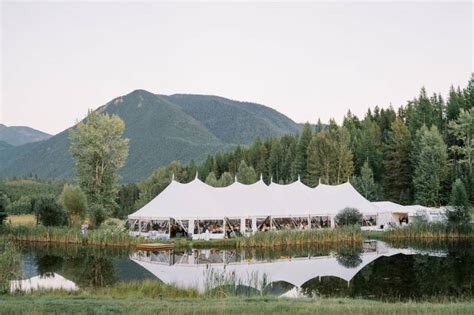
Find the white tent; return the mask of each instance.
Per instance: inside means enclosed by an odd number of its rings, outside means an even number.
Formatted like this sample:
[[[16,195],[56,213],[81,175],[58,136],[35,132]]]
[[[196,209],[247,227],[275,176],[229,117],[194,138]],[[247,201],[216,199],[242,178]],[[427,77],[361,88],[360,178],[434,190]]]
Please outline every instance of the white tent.
[[[189,224],[191,235],[194,230],[194,222],[205,220],[220,220],[224,222],[229,219],[237,219],[241,221],[241,230],[245,225],[245,220],[252,220],[252,230],[256,232],[257,226],[256,219],[261,220],[265,218],[306,218],[307,222],[314,216],[326,216],[334,225],[334,218],[338,212],[347,207],[356,208],[363,214],[373,219],[380,213],[379,209],[357,192],[349,182],[338,185],[326,185],[320,184],[315,188],[311,188],[302,183],[299,179],[292,183],[284,185],[273,183],[266,185],[262,179],[253,184],[247,185],[236,182],[226,187],[212,187],[202,182],[197,177],[188,184],[182,184],[172,180],[171,184],[160,194],[142,208],[128,216],[129,220],[136,222],[144,222],[154,220],[167,220],[172,219],[180,222],[186,220]]]

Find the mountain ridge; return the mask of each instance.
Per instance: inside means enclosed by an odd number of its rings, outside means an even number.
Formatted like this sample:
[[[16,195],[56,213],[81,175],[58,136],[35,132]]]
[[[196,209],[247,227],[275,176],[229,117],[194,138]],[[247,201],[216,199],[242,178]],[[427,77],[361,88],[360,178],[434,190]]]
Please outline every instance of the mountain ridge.
[[[246,145],[251,143],[255,137],[278,137],[284,134],[299,132],[301,126],[282,114],[264,105],[235,101],[218,96],[190,94],[161,95],[138,89],[128,94],[117,97],[96,109],[98,112],[118,115],[124,120],[126,127],[124,136],[129,139],[129,156],[126,164],[120,173],[124,182],[139,181],[149,176],[154,169],[176,160],[186,163],[191,160],[202,161],[210,154],[228,149],[237,145]],[[52,177],[67,178],[73,176],[74,164],[69,154],[68,130],[73,126],[46,140],[14,147],[2,147],[0,157],[0,176],[24,176],[35,174],[41,177]]]
[[[15,146],[24,145],[22,144],[30,143],[45,140],[53,136],[47,133],[27,126],[7,126],[0,123],[0,140],[8,144]]]

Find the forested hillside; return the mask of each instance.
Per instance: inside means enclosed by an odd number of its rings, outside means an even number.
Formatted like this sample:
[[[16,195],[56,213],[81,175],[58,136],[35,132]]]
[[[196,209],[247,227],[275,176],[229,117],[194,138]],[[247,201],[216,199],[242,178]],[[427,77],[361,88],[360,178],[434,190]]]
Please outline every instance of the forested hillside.
[[[129,94],[115,99],[96,110],[117,115],[126,123],[125,137],[130,139],[129,156],[126,164],[120,173],[123,182],[135,182],[147,177],[155,169],[176,160],[185,163],[192,160],[203,161],[207,155],[232,148],[240,144],[249,144],[256,137],[277,137],[290,133],[296,133],[301,127],[287,117],[270,108],[257,104],[237,102],[220,97],[196,95],[174,95],[170,96],[158,95],[142,90],[137,90]],[[0,146],[0,176],[7,177],[37,176],[41,178],[71,178],[74,173],[74,165],[69,152],[70,142],[67,129],[45,141],[30,143],[16,147]]]
[[[320,123],[315,127],[307,124],[299,135],[286,135],[282,137],[264,140],[258,138],[248,147],[238,147],[231,151],[208,156],[205,162],[199,165],[190,164],[185,166],[175,163],[156,171],[146,180],[139,185],[140,198],[134,207],[143,205],[167,186],[173,172],[178,180],[184,182],[192,180],[198,170],[200,179],[214,186],[224,186],[232,183],[236,173],[242,182],[250,183],[255,181],[262,175],[265,182],[290,183],[300,176],[302,181],[313,187],[319,182],[333,184],[343,183],[349,179],[363,195],[372,200],[390,200],[404,204],[418,203],[429,206],[437,206],[447,203],[453,182],[458,178],[462,180],[471,199],[474,200],[474,75],[464,89],[452,87],[445,100],[440,94],[428,95],[423,87],[419,95],[396,111],[391,107],[370,109],[363,118],[359,118],[349,112],[345,115],[342,125],[337,125],[333,119],[326,127]]]

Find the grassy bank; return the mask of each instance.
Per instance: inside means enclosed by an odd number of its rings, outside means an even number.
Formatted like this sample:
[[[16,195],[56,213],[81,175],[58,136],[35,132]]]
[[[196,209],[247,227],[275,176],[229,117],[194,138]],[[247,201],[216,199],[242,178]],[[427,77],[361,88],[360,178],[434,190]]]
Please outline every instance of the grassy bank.
[[[40,296],[34,295],[1,298],[0,303],[0,313],[25,314],[49,314],[53,313],[86,314],[256,314],[384,314],[473,314],[474,306],[472,302],[423,303],[407,302],[388,303],[357,299],[300,299],[296,300],[260,297],[243,298],[235,297],[216,299],[202,298],[204,299],[188,298],[173,299],[165,298],[145,298],[141,299],[131,298],[120,299],[100,297],[94,297],[86,295],[70,296],[56,295],[51,293]]]
[[[439,223],[417,222],[404,227],[394,229],[386,232],[383,236],[383,240],[401,240],[405,239],[410,240],[446,240],[469,239],[474,239],[474,229],[468,227],[464,232],[459,232],[454,230],[444,223]]]
[[[330,230],[291,231],[267,232],[261,232],[249,237],[236,238],[210,241],[200,240],[175,239],[167,241],[154,241],[162,243],[173,243],[176,248],[208,248],[212,247],[227,248],[270,247],[292,245],[320,244],[335,243],[350,243],[362,241],[363,238],[360,229],[353,227]],[[105,247],[133,247],[137,244],[154,242],[143,238],[132,237],[125,231],[118,231],[107,227],[94,230],[89,230],[86,236],[81,235],[80,229],[72,227],[46,227],[39,225],[6,225],[0,228],[0,238],[17,242],[40,243],[63,244],[75,244]]]
[[[36,226],[28,225],[17,226],[7,225],[0,228],[0,238],[18,242],[43,243],[68,244],[74,244],[100,246],[107,247],[130,247],[144,242],[144,238],[138,238],[130,237],[127,233],[106,228],[88,231],[86,236],[81,235],[79,228],[71,227],[47,227],[40,225]]]

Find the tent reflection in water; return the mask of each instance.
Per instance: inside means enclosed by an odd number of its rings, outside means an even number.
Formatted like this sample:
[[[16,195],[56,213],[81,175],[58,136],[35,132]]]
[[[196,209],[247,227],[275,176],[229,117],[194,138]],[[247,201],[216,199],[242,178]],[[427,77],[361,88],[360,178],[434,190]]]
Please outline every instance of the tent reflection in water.
[[[11,292],[21,291],[26,292],[30,292],[38,290],[57,290],[74,291],[78,289],[75,283],[71,281],[56,273],[47,273],[47,274],[35,276],[25,280],[15,280],[10,282],[10,288]]]
[[[335,227],[335,215],[346,207],[357,209],[365,216],[361,224],[363,228],[372,229],[382,228],[390,216],[359,194],[349,182],[338,185],[328,185],[320,184],[315,188],[310,188],[298,180],[292,183],[284,185],[273,183],[266,185],[261,178],[254,184],[246,185],[236,181],[227,187],[213,187],[204,183],[196,176],[195,180],[185,184],[172,180],[169,186],[142,208],[128,216],[131,234],[164,239],[176,236],[188,236],[194,239],[221,239],[227,237],[250,234],[259,231],[291,229],[301,230],[310,229],[331,228]]]

